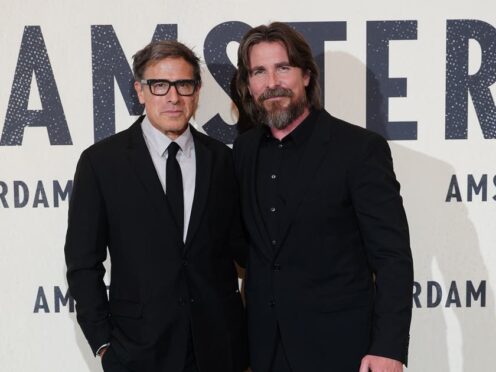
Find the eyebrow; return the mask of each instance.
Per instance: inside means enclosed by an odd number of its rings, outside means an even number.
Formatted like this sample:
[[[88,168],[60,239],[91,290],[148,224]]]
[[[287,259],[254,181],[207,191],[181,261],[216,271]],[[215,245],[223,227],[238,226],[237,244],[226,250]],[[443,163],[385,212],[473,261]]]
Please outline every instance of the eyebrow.
[[[285,61],[283,62],[279,62],[275,64],[275,68],[288,66],[293,66],[289,61]],[[254,66],[254,67],[249,69],[249,71],[250,75],[253,71],[259,70],[263,70],[267,69],[263,66],[261,65],[259,66]]]
[[[248,70],[250,74],[254,71],[257,70],[263,70],[266,68],[262,66],[256,66],[252,68],[251,68]]]

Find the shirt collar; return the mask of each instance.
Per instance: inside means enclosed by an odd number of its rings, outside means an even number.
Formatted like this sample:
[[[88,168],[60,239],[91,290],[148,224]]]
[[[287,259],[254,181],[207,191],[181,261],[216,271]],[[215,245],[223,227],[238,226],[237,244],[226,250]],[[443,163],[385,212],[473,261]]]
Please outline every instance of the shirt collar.
[[[145,117],[141,124],[142,129],[143,133],[147,140],[151,148],[151,151],[153,151],[159,156],[164,156],[167,149],[172,140],[152,125],[148,118],[145,115]],[[192,134],[189,125],[188,125],[186,129],[175,141],[179,146],[184,156],[189,157],[192,155],[192,151],[194,151],[194,142]]]

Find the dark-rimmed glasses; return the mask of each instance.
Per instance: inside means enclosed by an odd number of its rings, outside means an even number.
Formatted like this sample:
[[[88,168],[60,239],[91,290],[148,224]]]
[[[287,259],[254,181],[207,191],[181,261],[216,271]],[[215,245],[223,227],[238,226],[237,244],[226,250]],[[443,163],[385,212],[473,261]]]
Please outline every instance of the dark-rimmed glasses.
[[[139,83],[148,85],[152,94],[158,96],[165,96],[169,91],[172,86],[174,86],[178,95],[183,96],[191,96],[194,94],[199,82],[197,80],[189,79],[185,79],[173,81],[168,80],[164,79],[149,79],[147,80],[143,79]]]

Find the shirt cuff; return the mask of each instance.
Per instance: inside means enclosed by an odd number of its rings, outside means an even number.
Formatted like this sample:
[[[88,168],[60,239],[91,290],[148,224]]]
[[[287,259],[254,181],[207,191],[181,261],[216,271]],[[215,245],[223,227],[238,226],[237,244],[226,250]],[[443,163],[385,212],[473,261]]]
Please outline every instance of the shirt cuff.
[[[102,344],[104,345],[100,346],[96,352],[95,356],[97,357],[99,356],[99,352],[104,348],[108,347],[111,344],[109,343],[105,343],[107,344]]]

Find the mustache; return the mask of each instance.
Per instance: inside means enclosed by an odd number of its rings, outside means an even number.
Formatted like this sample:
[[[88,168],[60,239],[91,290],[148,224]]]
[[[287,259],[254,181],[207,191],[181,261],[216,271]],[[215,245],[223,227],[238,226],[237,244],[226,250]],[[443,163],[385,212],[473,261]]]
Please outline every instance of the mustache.
[[[258,98],[258,102],[261,103],[266,100],[271,98],[280,97],[291,97],[293,96],[293,92],[289,89],[288,89],[281,87],[276,87],[278,88],[270,89],[266,89]]]

